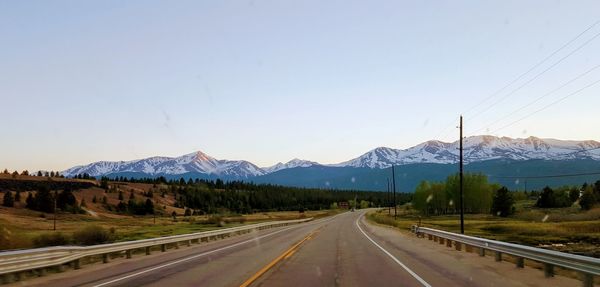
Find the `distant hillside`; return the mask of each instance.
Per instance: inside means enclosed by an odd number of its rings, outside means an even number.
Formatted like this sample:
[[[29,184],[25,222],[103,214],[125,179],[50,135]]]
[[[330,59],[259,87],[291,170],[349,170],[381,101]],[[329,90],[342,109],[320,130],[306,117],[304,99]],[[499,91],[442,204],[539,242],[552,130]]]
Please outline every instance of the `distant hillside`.
[[[514,178],[501,178],[507,176],[520,176],[524,177],[546,175],[573,174],[579,173],[600,172],[600,162],[595,160],[583,159],[581,160],[564,160],[560,161],[540,160],[517,161],[513,160],[492,160],[472,163],[465,166],[465,172],[480,172],[490,176],[490,181],[499,183],[513,189],[524,189],[527,181],[527,190],[539,189],[545,186],[579,185],[585,182],[594,182],[600,179],[600,175],[536,179]],[[313,166],[314,167],[287,169],[252,179],[257,182],[296,186],[348,189],[386,191],[387,177],[391,177],[391,169],[380,169],[341,167]],[[443,164],[425,163],[423,164],[411,164],[396,166],[396,186],[398,191],[412,192],[421,180],[437,181],[445,179],[449,175],[458,172],[458,164]]]
[[[15,176],[4,174],[0,174],[0,190],[36,190],[43,186],[53,189],[63,189],[67,188],[74,189],[83,189],[97,186],[97,182],[92,180],[86,180],[62,178],[52,177],[53,178],[38,176],[31,176],[19,175]]]

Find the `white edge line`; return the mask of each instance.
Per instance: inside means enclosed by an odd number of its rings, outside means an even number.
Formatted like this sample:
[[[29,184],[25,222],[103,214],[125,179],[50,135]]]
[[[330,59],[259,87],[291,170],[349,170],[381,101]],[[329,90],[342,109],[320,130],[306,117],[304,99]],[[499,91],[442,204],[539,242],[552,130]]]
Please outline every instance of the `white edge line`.
[[[359,224],[359,220],[364,216],[363,212],[358,218],[355,223],[358,228],[365,237],[372,243],[391,258],[392,259],[399,265],[404,269],[417,280],[424,286],[428,287],[432,286],[429,284],[423,279],[394,256],[377,243],[370,237],[366,234]]]
[[[125,276],[121,277],[93,286],[94,287],[99,287],[108,285],[124,280],[144,274],[150,272],[170,266],[194,259],[200,257],[225,250],[257,240],[277,234],[302,225],[297,225],[280,230],[264,235],[240,242],[230,245],[213,250],[202,253],[188,257],[175,261],[162,265],[157,266],[135,273]],[[334,216],[321,221],[329,221],[341,214],[339,214]]]

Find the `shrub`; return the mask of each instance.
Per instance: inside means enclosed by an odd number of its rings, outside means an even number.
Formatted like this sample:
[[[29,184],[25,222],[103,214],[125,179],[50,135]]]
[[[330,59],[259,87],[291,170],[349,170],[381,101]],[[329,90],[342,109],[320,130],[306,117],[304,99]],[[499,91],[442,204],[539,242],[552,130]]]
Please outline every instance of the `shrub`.
[[[20,233],[11,231],[5,227],[0,225],[0,250],[20,249],[23,248],[30,248],[32,243],[30,238],[24,236]]]
[[[572,203],[570,199],[568,191],[560,190],[556,191],[547,186],[543,190],[537,202],[536,201],[536,206],[543,208],[552,208],[567,207],[571,205]]]
[[[218,226],[218,227],[222,227],[226,224],[225,223],[222,216],[218,215],[213,215],[208,218],[208,223],[210,224],[214,224]]]
[[[70,238],[66,235],[60,232],[51,232],[53,233],[48,233],[42,234],[33,239],[34,246],[37,247],[55,246],[66,245],[70,243]]]
[[[73,241],[78,244],[87,245],[92,245],[104,243],[111,241],[111,237],[110,233],[101,226],[93,225],[89,225],[77,231],[73,235]]]

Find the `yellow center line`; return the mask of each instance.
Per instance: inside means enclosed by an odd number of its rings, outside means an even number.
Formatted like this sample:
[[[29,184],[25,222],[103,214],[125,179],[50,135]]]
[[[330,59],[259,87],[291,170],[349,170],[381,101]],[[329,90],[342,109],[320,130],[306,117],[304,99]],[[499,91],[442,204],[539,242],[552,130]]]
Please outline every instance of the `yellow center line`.
[[[307,236],[295,244],[264,267],[243,283],[239,287],[247,287],[255,281],[275,265],[283,259],[289,258],[301,244],[310,239],[311,237],[316,231],[313,231]]]

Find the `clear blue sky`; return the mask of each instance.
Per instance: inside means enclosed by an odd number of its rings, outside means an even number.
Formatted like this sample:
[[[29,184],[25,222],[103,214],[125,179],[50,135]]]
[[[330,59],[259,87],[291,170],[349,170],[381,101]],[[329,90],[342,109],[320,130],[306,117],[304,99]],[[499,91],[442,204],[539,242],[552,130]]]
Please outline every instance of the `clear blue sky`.
[[[347,160],[380,145],[403,149],[433,138],[451,141],[458,137],[452,123],[459,114],[492,94],[600,19],[600,1],[189,1],[1,1],[0,6],[0,118],[3,124],[0,154],[0,168],[62,170],[72,166],[100,160],[128,160],[157,155],[176,156],[200,150],[220,159],[246,159],[263,167],[298,157],[329,164]],[[600,139],[600,85],[588,89],[501,131],[496,129],[600,78],[600,68],[487,130],[485,126],[600,63],[600,36],[496,106],[469,121],[504,93],[465,114],[466,135],[489,133],[514,137],[538,136],[565,139]],[[600,23],[571,45],[506,90],[506,94],[600,32]]]

